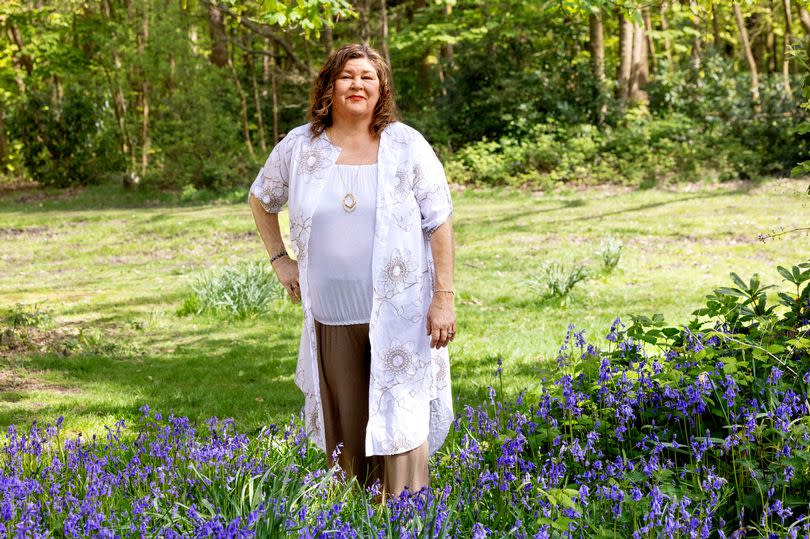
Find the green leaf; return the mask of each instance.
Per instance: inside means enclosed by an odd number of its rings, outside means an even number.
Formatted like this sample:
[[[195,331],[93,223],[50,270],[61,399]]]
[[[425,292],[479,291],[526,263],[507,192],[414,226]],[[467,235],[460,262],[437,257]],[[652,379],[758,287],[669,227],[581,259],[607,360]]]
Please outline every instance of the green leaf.
[[[787,269],[781,266],[777,266],[777,271],[787,280],[795,284],[797,284],[796,278],[798,274],[795,276]],[[794,271],[799,269],[794,267]]]
[[[747,288],[746,283],[741,279],[737,273],[731,271],[730,276],[731,278],[738,287],[739,289],[743,289],[743,290]]]
[[[745,298],[748,296],[740,290],[735,288],[721,287],[722,288],[715,289],[715,293],[722,296],[733,296]]]
[[[664,328],[661,330],[663,334],[669,338],[675,337],[676,335],[680,334],[680,330],[678,328],[668,327],[669,328]]]

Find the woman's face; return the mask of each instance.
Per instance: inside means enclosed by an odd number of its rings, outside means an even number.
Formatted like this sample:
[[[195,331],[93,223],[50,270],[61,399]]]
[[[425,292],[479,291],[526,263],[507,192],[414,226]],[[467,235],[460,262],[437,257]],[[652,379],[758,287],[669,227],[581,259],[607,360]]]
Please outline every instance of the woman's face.
[[[355,58],[347,61],[339,72],[334,85],[332,113],[335,120],[353,121],[371,119],[376,105],[379,99],[379,88],[380,82],[375,68],[367,58]]]

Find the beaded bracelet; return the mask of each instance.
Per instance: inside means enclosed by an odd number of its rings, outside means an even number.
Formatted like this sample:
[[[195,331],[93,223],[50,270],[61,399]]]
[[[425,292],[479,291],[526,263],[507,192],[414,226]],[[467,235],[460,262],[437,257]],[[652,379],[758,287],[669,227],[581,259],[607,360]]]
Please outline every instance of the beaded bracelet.
[[[275,261],[283,257],[288,255],[287,251],[283,248],[280,252],[270,258],[270,262],[271,264]]]

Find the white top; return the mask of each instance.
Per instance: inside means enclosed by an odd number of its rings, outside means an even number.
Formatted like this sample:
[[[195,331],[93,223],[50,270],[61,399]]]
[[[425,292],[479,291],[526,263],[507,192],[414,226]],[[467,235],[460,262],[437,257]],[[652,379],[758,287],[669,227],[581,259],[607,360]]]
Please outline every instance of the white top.
[[[345,325],[369,323],[373,298],[372,259],[375,222],[377,187],[377,163],[366,165],[336,165],[336,175],[323,187],[313,215],[309,251],[308,277],[310,286],[312,314],[315,320],[325,325]]]

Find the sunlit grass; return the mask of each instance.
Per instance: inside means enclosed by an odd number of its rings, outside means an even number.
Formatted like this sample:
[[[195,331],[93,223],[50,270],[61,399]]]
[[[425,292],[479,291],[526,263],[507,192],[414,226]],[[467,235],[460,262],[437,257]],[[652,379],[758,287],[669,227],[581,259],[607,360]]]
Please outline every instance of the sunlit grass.
[[[122,192],[104,185],[57,199],[32,200],[32,193],[9,192],[0,199],[0,308],[39,303],[51,311],[55,327],[70,333],[94,330],[101,341],[114,343],[114,354],[82,349],[68,356],[33,351],[0,357],[0,426],[66,416],[66,430],[89,432],[122,417],[135,417],[141,404],[195,418],[234,417],[241,430],[251,432],[271,422],[286,422],[303,401],[293,382],[301,319],[297,306],[281,303],[269,314],[239,322],[212,316],[176,316],[194,281],[207,270],[264,257],[243,193],[212,201],[181,204],[170,196]],[[707,189],[621,192],[598,189],[539,195],[523,192],[467,191],[454,194],[457,250],[456,288],[459,335],[452,347],[454,390],[459,403],[479,402],[495,371],[495,357],[504,358],[507,391],[539,387],[541,361],[554,356],[569,322],[594,334],[604,334],[616,316],[661,313],[671,322],[684,322],[713,286],[725,284],[730,270],[745,276],[758,271],[765,282],[781,282],[775,266],[793,264],[810,256],[809,236],[794,235],[763,243],[756,236],[779,227],[807,226],[807,180]],[[552,263],[585,263],[596,271],[572,290],[568,305],[546,301],[528,285],[529,277]],[[621,262],[611,274],[601,274],[600,244],[609,236],[623,244]],[[16,373],[18,383],[4,373]]]

